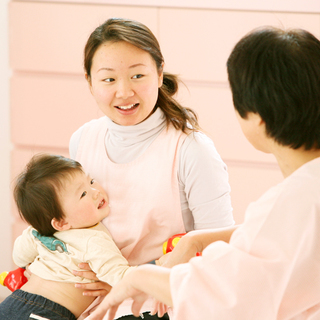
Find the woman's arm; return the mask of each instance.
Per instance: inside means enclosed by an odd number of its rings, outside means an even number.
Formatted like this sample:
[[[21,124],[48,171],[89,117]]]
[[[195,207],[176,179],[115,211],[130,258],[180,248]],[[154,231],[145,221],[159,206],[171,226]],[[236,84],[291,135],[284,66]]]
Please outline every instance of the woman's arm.
[[[234,224],[230,194],[230,186],[228,180],[228,174],[226,166],[217,151],[212,140],[207,136],[200,132],[196,132],[187,136],[181,147],[180,152],[178,176],[180,192],[181,208],[186,231],[227,227]]]
[[[169,306],[172,306],[172,299],[170,289],[170,270],[152,265],[142,265],[135,269],[121,280],[104,299],[95,312],[92,313],[88,319],[93,320],[98,320],[103,319],[105,314],[109,311],[108,318],[109,320],[113,320],[119,306],[126,298],[133,298],[132,311],[135,316],[139,316],[140,310],[144,302],[151,296],[157,300]]]
[[[191,231],[181,238],[175,247],[173,251],[161,257],[157,262],[157,264],[165,267],[170,268],[178,264],[185,263],[189,262],[190,259],[196,256],[197,252],[201,252],[210,244],[216,241],[223,241],[228,243],[233,233],[239,226],[232,226],[224,228],[211,230],[201,230]]]

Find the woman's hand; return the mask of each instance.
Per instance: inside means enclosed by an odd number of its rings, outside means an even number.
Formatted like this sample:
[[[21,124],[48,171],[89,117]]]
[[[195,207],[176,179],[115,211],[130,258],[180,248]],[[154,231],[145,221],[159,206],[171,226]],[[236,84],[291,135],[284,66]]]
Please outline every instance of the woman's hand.
[[[164,316],[165,312],[166,314],[169,308],[168,307],[168,306],[163,303],[158,301],[155,299],[153,299],[153,305],[151,310],[150,315],[153,315],[157,314],[160,318]]]
[[[99,320],[103,319],[105,314],[109,311],[108,317],[104,319],[114,320],[116,312],[119,306],[126,298],[133,298],[132,308],[131,308],[133,315],[138,316],[144,302],[151,296],[160,302],[169,306],[172,306],[172,299],[170,289],[170,270],[152,265],[142,265],[133,270],[129,273],[116,285],[112,289],[110,293],[104,299],[98,307],[87,319],[94,320]],[[156,307],[160,313],[166,311],[164,305],[156,306]]]
[[[137,289],[132,285],[134,273],[134,271],[127,275],[116,285],[112,289],[109,295],[106,296],[102,302],[98,307],[87,319],[94,320],[100,320],[104,319],[105,314],[109,311],[107,319],[112,320],[115,318],[116,312],[120,304],[126,299],[130,297],[133,299],[132,308],[132,312],[134,316],[138,317],[143,304],[148,298],[147,294]]]
[[[91,269],[88,263],[81,263],[80,262],[79,267],[80,268],[87,271],[73,271],[73,274],[87,279],[93,280],[96,282],[86,283],[77,283],[74,287],[82,289],[86,290],[82,293],[87,296],[103,296],[107,295],[110,291],[112,287],[108,284],[99,280],[96,276],[96,275]]]
[[[156,264],[165,267],[170,268],[178,264],[185,263],[189,262],[190,259],[196,256],[197,252],[201,252],[210,244],[216,241],[222,241],[229,242],[230,239],[233,233],[239,226],[232,226],[224,228],[191,231],[181,238],[175,247],[173,251],[163,256],[158,260],[157,259]]]
[[[165,267],[170,268],[178,264],[185,263],[189,262],[190,259],[196,256],[198,249],[196,243],[191,236],[187,234],[187,235],[183,236],[179,241],[172,252],[170,252],[159,258],[156,262],[157,265]]]

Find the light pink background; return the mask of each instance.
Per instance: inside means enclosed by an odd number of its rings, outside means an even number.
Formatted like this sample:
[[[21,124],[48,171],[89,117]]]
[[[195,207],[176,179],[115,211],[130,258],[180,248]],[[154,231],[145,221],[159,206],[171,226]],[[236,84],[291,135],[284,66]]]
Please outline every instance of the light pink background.
[[[248,203],[256,199],[271,186],[281,181],[282,177],[273,157],[257,151],[246,141],[242,134],[234,114],[225,66],[227,58],[234,45],[245,33],[258,26],[267,25],[290,27],[302,27],[319,36],[320,32],[320,14],[299,12],[299,5],[293,5],[290,12],[283,12],[260,11],[253,7],[254,11],[208,8],[183,8],[146,6],[144,1],[129,1],[137,5],[121,5],[103,4],[108,1],[85,1],[81,4],[58,0],[49,2],[26,1],[13,1],[5,0],[0,9],[4,13],[0,21],[4,26],[1,30],[5,45],[9,38],[9,47],[0,52],[3,71],[0,77],[3,81],[4,99],[0,108],[2,148],[0,150],[0,163],[4,178],[1,184],[3,202],[0,214],[3,222],[0,226],[1,239],[6,243],[0,262],[0,272],[12,266],[11,257],[12,242],[25,226],[18,216],[12,200],[9,185],[33,154],[42,151],[46,151],[68,156],[68,144],[71,133],[85,122],[101,115],[90,94],[83,75],[82,62],[83,47],[87,38],[93,29],[108,18],[113,16],[133,18],[146,24],[156,35],[162,48],[166,64],[165,69],[173,73],[179,74],[188,88],[182,86],[178,97],[183,104],[196,110],[199,116],[201,125],[208,135],[212,137],[219,152],[228,166],[232,191],[231,195],[236,223],[241,223]],[[8,76],[12,72],[9,95]],[[245,1],[245,8],[250,8],[250,1]],[[10,293],[6,290],[0,292],[2,296]],[[11,66],[3,65],[8,62],[7,55]],[[11,114],[10,123],[8,109]]]

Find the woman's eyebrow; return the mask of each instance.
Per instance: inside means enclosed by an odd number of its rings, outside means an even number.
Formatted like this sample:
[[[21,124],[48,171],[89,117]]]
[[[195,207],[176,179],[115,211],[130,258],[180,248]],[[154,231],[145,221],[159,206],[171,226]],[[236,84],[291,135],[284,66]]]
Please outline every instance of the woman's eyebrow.
[[[116,71],[112,68],[106,67],[105,67],[98,69],[98,71],[97,72],[106,70],[107,71]]]
[[[115,69],[108,67],[103,67],[97,70],[99,71],[96,72],[103,71],[115,71]],[[129,69],[130,69],[141,66],[146,67],[146,65],[142,63],[136,63],[138,64],[134,64],[130,66],[129,65]]]
[[[142,63],[138,63],[130,66],[129,67],[129,68],[133,68],[141,66],[145,66],[143,67],[147,66]]]

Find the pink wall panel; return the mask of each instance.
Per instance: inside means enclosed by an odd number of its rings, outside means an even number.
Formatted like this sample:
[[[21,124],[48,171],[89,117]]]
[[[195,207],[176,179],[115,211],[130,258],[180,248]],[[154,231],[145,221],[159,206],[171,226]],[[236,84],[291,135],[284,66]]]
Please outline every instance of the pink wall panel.
[[[168,69],[173,72],[181,75],[184,79],[196,81],[204,81],[227,82],[226,66],[227,59],[234,45],[241,37],[254,28],[265,25],[303,27],[316,34],[319,34],[320,18],[318,14],[282,14],[263,12],[256,12],[212,10],[172,9],[160,8],[160,30],[159,30],[163,53],[165,57]]]
[[[23,145],[67,148],[71,134],[79,127],[86,122],[102,115],[90,93],[86,80],[83,76],[70,76],[38,74],[15,74],[11,81],[12,142],[18,145]]]
[[[265,192],[271,187],[277,184],[283,180],[282,174],[279,168],[276,164],[262,165],[251,163],[227,162],[231,189],[231,198],[234,211],[234,218],[237,224],[243,222],[246,208],[252,202],[257,200]]]
[[[202,128],[208,133],[213,140],[220,154],[224,159],[253,162],[254,161],[275,163],[274,157],[270,155],[261,152],[257,152],[251,144],[246,139],[243,134],[236,118],[230,90],[227,84],[218,87],[211,83],[203,84],[189,82],[188,85],[188,90],[183,86],[180,87],[179,100],[182,104],[191,108],[197,111]]]
[[[11,65],[13,69],[38,71],[43,72],[82,73],[82,65],[83,49],[88,36],[99,24],[103,23],[106,19],[114,16],[119,17],[126,17],[135,19],[145,23],[157,35],[157,9],[125,6],[88,5],[82,4],[50,3],[18,2],[10,2],[10,23],[9,27],[10,35],[10,55]]]

